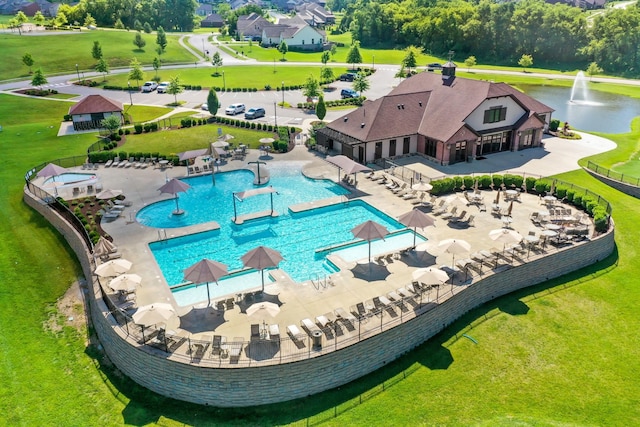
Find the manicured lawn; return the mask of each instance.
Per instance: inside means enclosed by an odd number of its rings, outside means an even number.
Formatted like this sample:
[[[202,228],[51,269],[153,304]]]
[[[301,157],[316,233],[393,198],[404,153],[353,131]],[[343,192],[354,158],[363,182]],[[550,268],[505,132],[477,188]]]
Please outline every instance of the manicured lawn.
[[[0,63],[0,80],[15,78],[29,78],[28,69],[22,62],[22,58],[25,53],[30,53],[35,61],[33,70],[41,66],[45,75],[66,72],[71,74],[76,72],[75,65],[77,64],[80,71],[93,71],[96,62],[91,54],[94,41],[99,41],[103,52],[103,56],[111,68],[122,67],[128,67],[131,61],[135,56],[143,65],[150,65],[157,54],[155,50],[155,33],[142,35],[147,44],[142,51],[132,44],[136,32],[99,30],[94,31],[72,32],[54,35],[21,36],[9,33],[0,33],[0,44],[3,59]],[[162,59],[163,63],[193,62],[194,57],[181,47],[178,42],[179,36],[167,34],[168,45]]]
[[[187,404],[158,396],[123,378],[101,359],[93,346],[86,347],[87,333],[62,326],[65,322],[53,305],[81,271],[61,236],[21,201],[24,173],[31,167],[48,160],[71,155],[82,155],[95,138],[92,134],[60,138],[55,137],[61,117],[68,111],[68,103],[29,99],[0,95],[0,111],[4,162],[0,172],[0,313],[0,412],[6,425],[241,425],[284,425],[331,410],[335,404],[350,407],[327,425],[634,425],[640,417],[640,384],[637,380],[640,364],[638,341],[640,289],[636,284],[640,273],[640,264],[636,262],[639,236],[637,222],[640,201],[603,185],[582,171],[563,174],[561,178],[591,189],[612,202],[616,227],[617,252],[613,256],[579,273],[499,299],[473,311],[446,329],[441,335],[375,373],[334,391],[284,404],[237,410],[224,410]],[[131,139],[122,149],[134,151],[144,143],[145,151],[181,150],[180,142],[163,136],[174,134],[158,132]],[[593,159],[605,165],[628,159],[638,150],[640,131],[636,125],[632,134],[611,137],[619,143],[618,154],[606,153]],[[414,373],[359,406],[348,404],[402,370],[414,367]],[[217,125],[190,128],[184,148],[199,142],[199,131],[210,133]],[[150,116],[164,111],[139,110],[134,114]],[[29,124],[24,124],[24,117],[14,111],[29,111]],[[465,333],[474,338],[478,345],[461,336]],[[247,143],[251,135],[234,139]]]

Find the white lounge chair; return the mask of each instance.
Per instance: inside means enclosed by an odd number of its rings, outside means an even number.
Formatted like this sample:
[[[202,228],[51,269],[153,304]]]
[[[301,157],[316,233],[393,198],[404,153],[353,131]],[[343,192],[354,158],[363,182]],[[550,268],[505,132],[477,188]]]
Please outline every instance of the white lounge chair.
[[[304,335],[297,326],[292,324],[292,325],[287,326],[287,331],[291,338],[295,340],[301,340],[304,336]]]
[[[306,329],[310,336],[313,332],[320,331],[320,328],[312,321],[308,318],[306,318],[301,320],[301,323],[304,329]]]

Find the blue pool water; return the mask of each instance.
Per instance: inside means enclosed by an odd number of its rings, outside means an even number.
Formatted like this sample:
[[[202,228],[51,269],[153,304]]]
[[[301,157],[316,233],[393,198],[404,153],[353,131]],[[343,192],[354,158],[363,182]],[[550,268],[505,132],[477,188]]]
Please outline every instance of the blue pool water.
[[[54,182],[67,184],[76,183],[93,179],[97,179],[96,175],[89,173],[78,173],[66,172],[59,175],[48,178],[43,184],[49,184]]]
[[[212,185],[211,175],[207,175],[182,179],[193,187],[186,192],[179,194],[179,207],[186,212],[182,215],[172,215],[175,208],[175,200],[171,198],[148,206],[140,210],[136,217],[139,223],[152,227],[163,228],[176,228],[213,221],[217,221],[221,226],[231,221],[234,215],[233,193],[256,188],[253,184],[254,176],[252,172],[244,170],[215,174],[216,184]],[[271,178],[269,183],[278,193],[273,195],[274,210],[280,214],[286,214],[289,206],[346,194],[347,190],[328,180],[312,180],[305,177],[300,173],[300,167],[288,166],[269,167]],[[246,199],[241,202],[236,200],[236,207],[238,216],[271,209],[271,194],[263,194]]]

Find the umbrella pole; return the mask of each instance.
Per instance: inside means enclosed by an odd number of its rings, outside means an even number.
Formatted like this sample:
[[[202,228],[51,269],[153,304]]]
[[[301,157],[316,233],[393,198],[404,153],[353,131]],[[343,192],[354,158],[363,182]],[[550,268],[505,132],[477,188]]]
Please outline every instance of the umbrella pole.
[[[416,241],[417,227],[414,227],[413,246],[415,249],[416,245]]]
[[[264,292],[264,270],[260,270],[261,274],[262,286],[262,292]]]
[[[176,206],[176,213],[179,213],[179,209],[178,198],[177,192],[175,196]]]
[[[207,282],[206,285],[208,300],[208,304],[210,307],[211,303],[210,292],[209,286],[209,282]]]

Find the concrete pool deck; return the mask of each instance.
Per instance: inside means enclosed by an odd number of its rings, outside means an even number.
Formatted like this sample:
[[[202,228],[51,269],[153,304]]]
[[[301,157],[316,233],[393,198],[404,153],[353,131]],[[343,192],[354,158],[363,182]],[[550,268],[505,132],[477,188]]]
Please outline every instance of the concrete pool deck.
[[[468,228],[450,227],[446,221],[436,217],[436,226],[417,231],[430,240],[428,251],[411,253],[380,268],[374,268],[368,281],[362,278],[362,271],[354,273],[351,269],[355,264],[332,259],[342,270],[332,276],[326,287],[316,286],[310,282],[294,283],[281,269],[268,272],[277,282],[265,286],[265,294],[276,295],[283,304],[280,312],[274,319],[266,319],[267,323],[277,323],[284,337],[287,325],[300,325],[300,320],[306,318],[314,319],[339,307],[349,310],[351,305],[394,291],[412,281],[411,273],[418,267],[451,264],[452,256],[436,249],[437,242],[447,238],[463,239],[471,244],[471,253],[502,246],[488,238],[488,231],[503,227],[502,219],[492,216],[490,206],[497,192],[482,191],[488,210],[482,213],[476,206],[459,206],[475,216],[475,225]],[[132,272],[142,276],[142,285],[137,292],[138,306],[159,302],[167,302],[176,306],[179,317],[188,314],[194,307],[178,307],[148,247],[148,242],[209,230],[216,223],[206,223],[178,229],[159,230],[140,225],[135,220],[135,213],[148,204],[161,200],[170,199],[171,195],[160,195],[157,189],[169,179],[183,177],[187,171],[185,167],[136,169],[106,168],[102,166],[96,172],[104,189],[122,189],[132,205],[124,210],[122,216],[111,222],[103,222],[103,228],[112,236],[123,257],[133,262]],[[576,169],[578,158],[608,150],[614,147],[610,142],[589,136],[578,142],[546,138],[545,148],[532,149],[514,153],[502,153],[490,156],[485,160],[439,168],[416,156],[400,159],[414,165],[419,163],[423,174],[434,178],[442,176],[444,172],[454,175],[461,174],[509,171],[520,171],[538,174],[553,174]],[[304,174],[310,177],[337,180],[337,170],[323,160],[323,156],[299,146],[289,153],[260,157],[259,150],[250,150],[244,160],[231,160],[219,170],[224,171],[246,168],[249,161],[262,160],[268,163],[284,161],[304,163]],[[225,310],[223,324],[217,311],[209,308],[203,309],[195,319],[197,330],[218,335],[250,339],[250,324],[259,323],[256,319],[243,314],[236,304],[233,310]],[[411,202],[400,198],[376,182],[359,175],[357,189],[350,195],[343,198],[332,198],[331,203],[345,199],[360,198],[395,219],[412,209]],[[531,212],[545,210],[537,196],[522,194],[520,201],[514,203],[512,228],[525,235],[531,230],[541,231],[529,219]],[[502,169],[486,170],[494,167],[494,162],[501,162]],[[180,325],[178,321],[166,328],[176,330]],[[259,289],[261,283],[256,283],[250,290]],[[546,165],[543,169],[538,163],[543,160]],[[549,252],[558,250],[550,245]],[[327,203],[319,200],[315,206]],[[455,258],[467,258],[468,253]],[[194,330],[192,323],[188,329]]]

